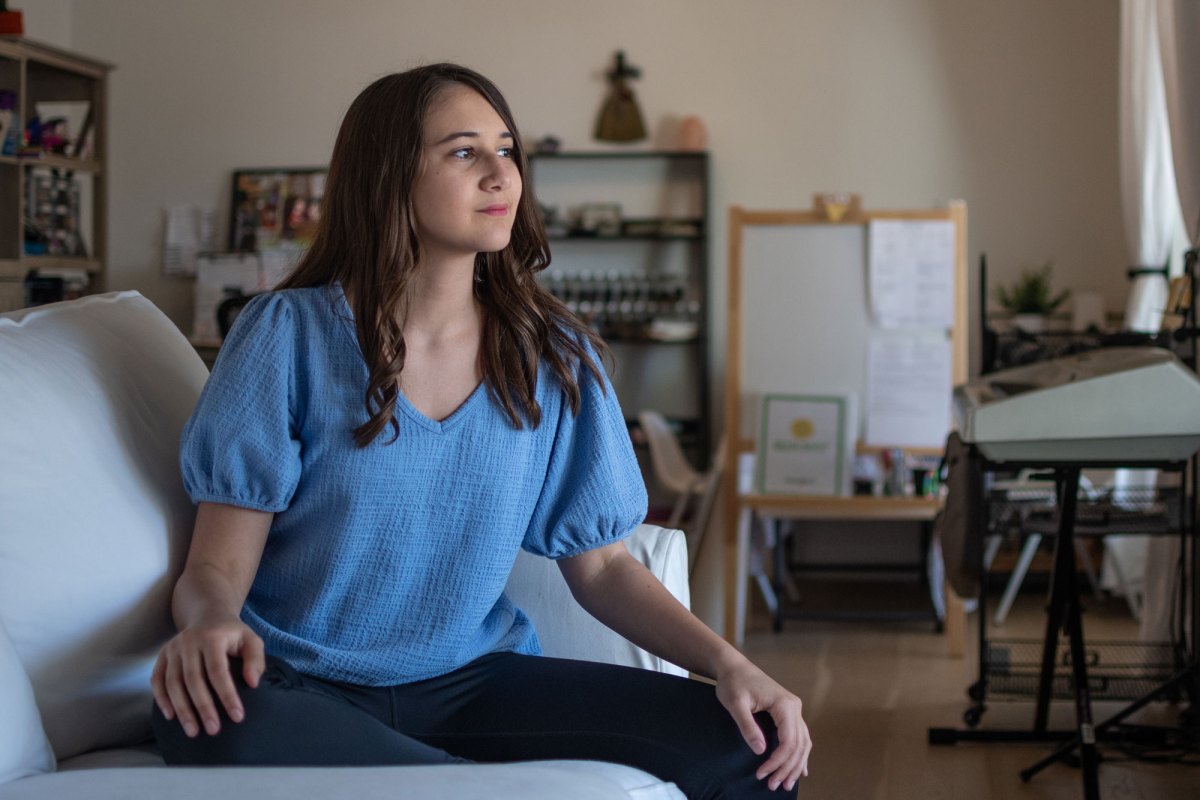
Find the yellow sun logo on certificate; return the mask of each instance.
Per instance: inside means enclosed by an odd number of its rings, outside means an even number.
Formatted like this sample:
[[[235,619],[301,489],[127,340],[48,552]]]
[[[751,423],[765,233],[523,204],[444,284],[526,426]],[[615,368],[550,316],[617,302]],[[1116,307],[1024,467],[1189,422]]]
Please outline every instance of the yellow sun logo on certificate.
[[[796,418],[791,424],[791,432],[794,438],[799,439],[807,439],[811,437],[815,430],[814,424],[810,419],[804,418]]]

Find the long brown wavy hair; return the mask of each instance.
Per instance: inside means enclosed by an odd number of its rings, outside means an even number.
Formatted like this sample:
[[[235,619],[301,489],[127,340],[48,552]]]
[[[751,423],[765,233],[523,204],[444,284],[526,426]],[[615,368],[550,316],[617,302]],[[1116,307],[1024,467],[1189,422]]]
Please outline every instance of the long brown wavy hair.
[[[609,353],[602,340],[535,281],[535,275],[549,265],[551,258],[544,228],[526,177],[528,163],[510,108],[496,85],[475,71],[443,62],[383,77],[362,91],[347,111],[336,140],[327,177],[322,211],[311,247],[279,289],[340,284],[352,304],[358,342],[370,373],[364,400],[368,421],[352,431],[357,446],[366,447],[390,424],[394,443],[400,432],[394,413],[406,351],[400,318],[421,257],[411,191],[422,168],[422,145],[426,116],[443,91],[456,83],[474,89],[490,103],[514,137],[514,159],[524,185],[516,210],[510,242],[502,251],[476,254],[474,293],[484,312],[479,364],[488,390],[516,428],[539,426],[542,412],[535,395],[539,365],[543,359],[559,381],[574,414],[582,401],[576,373],[582,363],[599,382],[601,365],[587,354],[588,342],[598,357]]]

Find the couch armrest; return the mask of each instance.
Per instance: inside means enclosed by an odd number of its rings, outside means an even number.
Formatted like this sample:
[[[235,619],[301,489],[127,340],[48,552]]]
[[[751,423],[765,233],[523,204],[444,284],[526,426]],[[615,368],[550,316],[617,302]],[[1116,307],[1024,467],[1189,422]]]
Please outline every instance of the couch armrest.
[[[577,604],[554,561],[522,552],[518,556],[506,589],[509,598],[532,619],[545,653],[550,656],[632,666],[686,676],[686,671],[637,647],[602,624]],[[685,535],[680,531],[642,524],[625,541],[628,551],[649,569],[681,603],[690,607],[690,596],[687,574],[687,549]]]

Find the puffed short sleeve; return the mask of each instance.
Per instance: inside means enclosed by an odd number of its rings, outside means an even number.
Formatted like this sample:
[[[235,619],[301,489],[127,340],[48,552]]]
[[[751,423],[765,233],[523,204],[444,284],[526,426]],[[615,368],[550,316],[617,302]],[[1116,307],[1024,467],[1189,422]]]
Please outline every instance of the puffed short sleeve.
[[[300,476],[300,445],[296,431],[298,414],[294,364],[295,332],[291,309],[282,294],[270,293],[252,299],[239,314],[221,349],[213,370],[183,432],[180,458],[184,485],[193,502],[216,502],[264,511],[279,512],[289,505]]]
[[[587,369],[580,367],[581,407],[577,415],[572,414],[569,403],[562,401],[546,478],[522,545],[526,551],[553,559],[569,557],[625,538],[644,520],[647,509],[647,493],[618,400],[606,376],[598,382]]]

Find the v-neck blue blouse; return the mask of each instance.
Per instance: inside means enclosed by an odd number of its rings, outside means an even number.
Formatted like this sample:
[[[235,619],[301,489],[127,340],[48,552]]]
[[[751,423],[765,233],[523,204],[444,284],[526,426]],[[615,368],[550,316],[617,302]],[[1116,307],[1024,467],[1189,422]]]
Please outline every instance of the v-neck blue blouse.
[[[237,318],[183,434],[181,465],[185,487],[194,502],[216,502],[275,513],[260,565],[241,616],[264,640],[268,652],[317,677],[365,685],[395,685],[442,675],[490,652],[541,653],[531,622],[502,592],[519,548],[558,560],[625,538],[645,518],[647,495],[614,390],[579,368],[582,409],[574,416],[558,381],[544,364],[536,387],[543,420],[537,428],[516,429],[483,384],[453,414],[439,422],[424,416],[401,394],[395,406],[400,438],[390,444],[390,427],[365,449],[356,447],[351,431],[368,420],[363,401],[369,374],[356,339],[351,311],[338,285],[272,292],[253,299]]]

